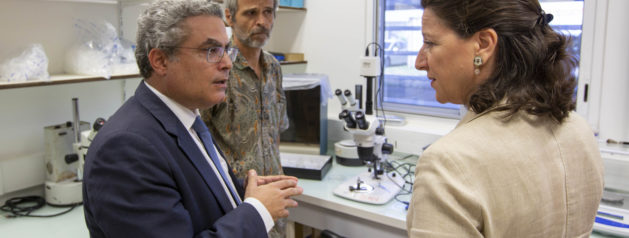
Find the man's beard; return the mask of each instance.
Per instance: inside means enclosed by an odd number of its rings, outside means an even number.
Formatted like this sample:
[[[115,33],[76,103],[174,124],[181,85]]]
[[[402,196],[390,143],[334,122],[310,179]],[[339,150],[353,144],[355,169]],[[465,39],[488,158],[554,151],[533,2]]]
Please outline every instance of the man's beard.
[[[272,29],[267,29],[263,27],[255,27],[251,32],[247,33],[248,32],[243,32],[236,28],[233,28],[234,34],[237,39],[242,43],[247,46],[253,48],[262,48],[268,41],[270,37],[270,30]],[[262,40],[255,40],[251,37],[255,34],[259,34],[257,33],[263,33],[267,36],[266,39]]]

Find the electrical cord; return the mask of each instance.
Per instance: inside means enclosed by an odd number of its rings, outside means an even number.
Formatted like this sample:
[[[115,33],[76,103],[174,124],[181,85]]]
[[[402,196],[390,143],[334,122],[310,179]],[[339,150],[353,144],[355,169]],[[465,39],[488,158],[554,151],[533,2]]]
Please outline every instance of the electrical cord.
[[[382,111],[383,117],[383,129],[386,125],[386,114],[383,107],[383,94],[384,94],[382,90],[383,86],[384,64],[384,50],[381,45],[375,42],[371,42],[366,46],[365,55],[365,56],[369,56],[369,46],[374,45],[375,45],[375,56],[380,58],[380,74],[376,79],[378,84],[378,88],[376,92],[376,101],[377,99],[376,106],[376,116],[377,118],[379,114],[378,109],[378,106],[381,113]],[[379,52],[380,54],[377,53]]]
[[[376,46],[375,56],[379,56],[378,54],[379,52],[381,53],[380,56],[384,55],[383,54],[383,49],[378,43],[374,42],[370,42],[366,47],[365,54],[365,56],[369,56],[369,46],[374,45]]]
[[[385,167],[387,171],[394,171],[405,180],[403,185],[395,184],[401,188],[401,192],[394,196],[394,199],[398,202],[404,204],[407,210],[410,202],[399,199],[399,196],[408,195],[412,194],[412,189],[414,177],[414,168],[416,165],[412,163],[403,163],[396,161],[385,161]],[[386,173],[388,178],[394,181],[390,176],[389,173]],[[412,154],[407,156],[401,159],[404,159],[413,156]]]
[[[76,207],[83,203],[74,204],[69,206],[69,209],[59,213],[46,215],[31,215],[32,212],[41,208],[47,203],[44,198],[40,196],[25,196],[23,197],[18,197],[12,198],[6,201],[4,205],[0,207],[0,210],[11,213],[11,214],[4,216],[8,218],[25,217],[35,217],[42,218],[53,217],[65,214],[71,211]]]
[[[386,126],[387,120],[385,111],[383,107],[383,97],[384,93],[382,89],[384,85],[383,81],[384,77],[384,49],[381,48],[382,52],[380,56],[380,75],[378,79],[378,89],[376,93],[376,98],[378,101],[376,105],[376,116],[378,116],[378,111],[377,109],[379,104],[380,110],[381,111],[383,115],[384,120],[383,121],[383,128]],[[380,47],[380,45],[377,46]]]

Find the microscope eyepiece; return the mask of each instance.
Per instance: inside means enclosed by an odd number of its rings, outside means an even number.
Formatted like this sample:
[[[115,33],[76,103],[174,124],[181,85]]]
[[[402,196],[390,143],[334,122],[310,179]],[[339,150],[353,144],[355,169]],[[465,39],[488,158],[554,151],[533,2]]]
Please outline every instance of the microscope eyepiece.
[[[364,113],[362,111],[358,111],[355,116],[356,122],[357,123],[359,128],[364,130],[365,129],[369,128],[369,123],[366,121]]]
[[[340,101],[342,106],[345,106],[347,103],[347,99],[346,101],[345,97],[340,89],[336,89],[335,94],[339,99]]]
[[[352,94],[350,90],[346,89],[344,92],[344,94],[346,97],[350,97]]]
[[[352,94],[350,90],[345,90],[344,94],[348,101],[349,101],[350,105],[350,106],[354,107],[356,105],[356,101],[352,96]]]
[[[339,112],[339,119],[344,120],[344,119],[347,115],[347,110],[343,110],[340,114]]]
[[[354,121],[354,120],[351,113],[347,110],[343,110],[339,115],[339,119],[341,119],[345,121],[348,128],[356,128],[356,121]]]

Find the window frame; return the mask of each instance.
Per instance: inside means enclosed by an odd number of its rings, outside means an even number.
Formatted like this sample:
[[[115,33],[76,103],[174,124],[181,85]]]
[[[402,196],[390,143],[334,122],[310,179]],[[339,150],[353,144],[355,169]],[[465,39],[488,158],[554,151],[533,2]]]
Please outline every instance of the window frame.
[[[384,62],[386,52],[382,49],[381,59],[382,63],[382,73],[377,82],[378,88],[377,92],[383,95],[377,95],[376,105],[378,109],[387,112],[397,112],[409,114],[430,116],[459,119],[465,114],[467,110],[463,105],[459,105],[458,109],[450,108],[437,107],[426,105],[417,105],[398,103],[388,101],[384,101],[384,95],[386,77],[385,73]],[[578,68],[579,69],[578,78],[578,84],[576,88],[576,95],[577,111],[587,117],[589,105],[584,100],[584,88],[590,84],[589,66],[591,67],[592,62],[589,58],[583,57],[585,51],[590,51],[592,48],[591,38],[594,33],[585,31],[587,25],[594,21],[592,14],[589,10],[593,7],[591,1],[579,0],[574,0],[583,2],[583,8],[581,28],[581,33]],[[385,44],[385,31],[387,31],[385,24],[386,1],[379,1],[378,5],[377,34],[377,41],[383,48]],[[562,26],[553,29],[558,31],[571,29],[572,25]],[[405,28],[417,28],[420,32],[422,26],[409,26]],[[593,88],[590,85],[590,95]],[[395,27],[403,29],[406,27]]]

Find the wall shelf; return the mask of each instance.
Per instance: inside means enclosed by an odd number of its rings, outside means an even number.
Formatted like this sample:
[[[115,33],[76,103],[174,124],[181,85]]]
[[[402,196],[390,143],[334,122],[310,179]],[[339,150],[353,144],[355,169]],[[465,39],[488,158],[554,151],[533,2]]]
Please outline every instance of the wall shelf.
[[[5,89],[22,88],[29,87],[42,86],[46,86],[64,84],[78,83],[100,81],[107,81],[108,79],[101,77],[97,76],[75,75],[52,75],[48,81],[41,80],[21,82],[0,82],[0,90]],[[129,75],[112,75],[110,80],[125,79],[137,78],[142,77],[138,74],[131,74]]]
[[[65,74],[61,75],[51,75],[49,80],[40,80],[21,82],[0,82],[0,90],[5,89],[23,88],[30,87],[43,86],[47,86],[65,84],[79,83],[101,81],[107,81],[107,79],[103,77],[98,76],[72,75]],[[110,80],[127,79],[138,78],[142,77],[138,74],[129,74],[127,75],[112,75]],[[307,61],[281,61],[280,64],[281,65],[307,64]]]
[[[284,12],[301,11],[305,12],[308,10],[305,8],[300,8],[284,6],[279,6],[278,12]]]
[[[40,80],[21,82],[0,82],[0,90],[5,89],[23,88],[30,87],[43,86],[47,86],[65,84],[79,83],[101,81],[107,81],[108,79],[98,76],[74,75],[62,74],[64,75],[51,75],[49,80]],[[110,80],[127,79],[138,78],[142,77],[138,74],[129,74],[127,75],[112,75]],[[288,65],[303,64],[307,64],[307,61],[281,61],[279,65]]]
[[[300,64],[307,64],[307,61],[280,61],[280,65],[285,65]]]

